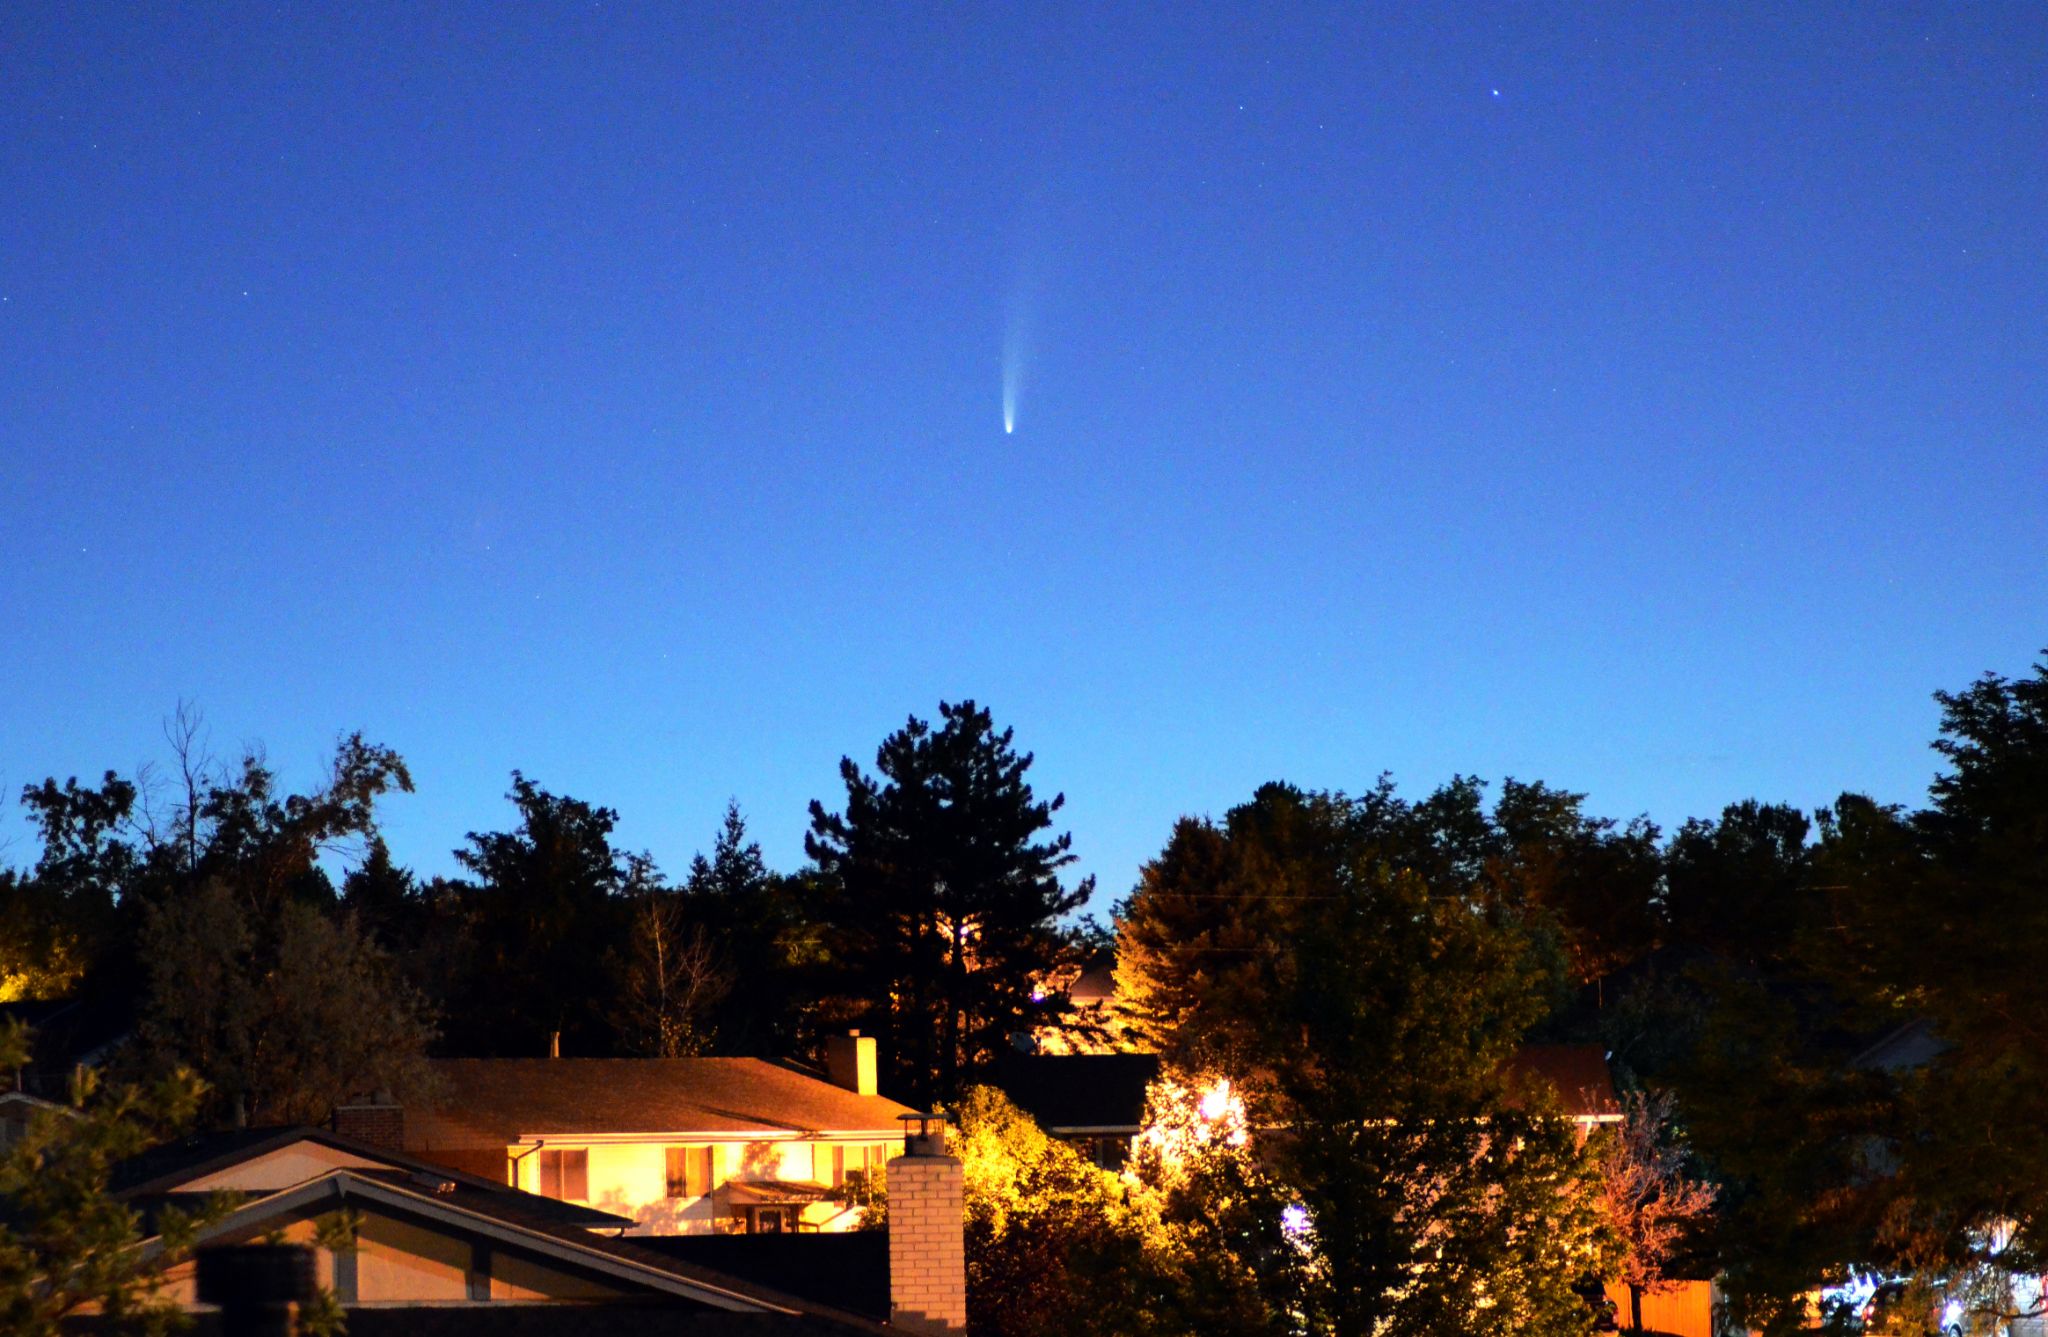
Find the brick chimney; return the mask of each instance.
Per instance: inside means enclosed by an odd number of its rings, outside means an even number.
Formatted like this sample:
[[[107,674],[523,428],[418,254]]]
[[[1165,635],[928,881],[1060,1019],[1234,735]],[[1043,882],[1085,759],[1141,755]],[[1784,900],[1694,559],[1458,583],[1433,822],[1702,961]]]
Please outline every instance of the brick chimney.
[[[404,1109],[386,1092],[381,1091],[367,1100],[336,1106],[331,1119],[331,1127],[336,1134],[385,1150],[400,1151],[404,1149]]]
[[[906,1154],[887,1163],[891,1326],[926,1337],[966,1333],[966,1283],[964,1253],[964,1203],[962,1162],[946,1153],[944,1127],[935,1116],[917,1115],[918,1130],[906,1136]]]
[[[872,1096],[878,1094],[877,1052],[875,1038],[862,1036],[857,1029],[842,1035],[827,1036],[825,1059],[826,1074],[829,1081],[859,1095]]]

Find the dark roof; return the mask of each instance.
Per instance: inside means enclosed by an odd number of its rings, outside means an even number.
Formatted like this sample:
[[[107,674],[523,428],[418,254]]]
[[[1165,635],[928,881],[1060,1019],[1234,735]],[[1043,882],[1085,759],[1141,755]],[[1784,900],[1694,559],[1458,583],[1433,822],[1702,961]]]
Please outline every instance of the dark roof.
[[[1857,1070],[1893,1072],[1921,1068],[1951,1048],[1935,1031],[1931,1021],[1920,1018],[1905,1023],[1884,1034],[1857,1054],[1850,1062],[1850,1067]]]
[[[633,1237],[638,1247],[881,1321],[890,1316],[888,1234],[877,1230],[826,1234],[653,1236]]]
[[[794,1064],[747,1058],[623,1059],[542,1059],[443,1059],[430,1064],[444,1094],[439,1109],[408,1114],[408,1141],[425,1148],[478,1139],[508,1143],[523,1135],[705,1134],[754,1136],[789,1131],[901,1135],[899,1117],[911,1108],[880,1096],[860,1096]]]
[[[435,1222],[459,1232],[487,1228],[552,1258],[557,1266],[597,1268],[657,1291],[674,1289],[674,1296],[652,1295],[653,1305],[694,1310],[692,1297],[705,1298],[705,1291],[811,1320],[813,1327],[766,1327],[761,1332],[880,1332],[873,1322],[837,1303],[791,1291],[781,1278],[760,1282],[646,1247],[648,1240],[609,1237],[567,1224],[526,1218],[509,1200],[532,1197],[517,1193],[483,1195],[459,1201],[412,1182],[395,1182],[342,1168],[289,1190],[253,1197],[202,1230],[200,1240],[225,1242],[254,1237],[281,1219],[298,1219],[326,1209],[325,1203],[340,1202]],[[477,1307],[491,1313],[521,1309],[584,1309],[617,1313],[621,1303],[631,1307],[637,1331],[641,1301],[556,1302],[526,1306],[496,1303]],[[695,1332],[754,1331],[746,1329],[671,1327],[665,1318],[658,1331]],[[557,1331],[546,1326],[529,1329],[486,1327],[480,1331]],[[616,1337],[618,1318],[607,1337]]]
[[[1534,1044],[1521,1046],[1508,1064],[1510,1087],[1540,1082],[1554,1091],[1564,1111],[1575,1119],[1608,1120],[1619,1119],[1623,1113],[1614,1089],[1604,1049],[1596,1045],[1564,1044]]]
[[[1157,1055],[1135,1054],[1086,1055],[1010,1055],[998,1062],[996,1085],[1047,1132],[1111,1131],[1135,1133],[1142,1123],[1147,1086],[1158,1074],[1161,1061]],[[1604,1051],[1595,1045],[1524,1045],[1510,1062],[1509,1084],[1544,1083],[1555,1092],[1565,1112],[1575,1118],[1605,1120],[1621,1117]]]
[[[310,1142],[389,1167],[384,1170],[359,1170],[355,1173],[387,1183],[413,1186],[471,1208],[527,1224],[549,1224],[588,1229],[625,1228],[632,1219],[598,1209],[539,1195],[325,1130],[305,1127],[270,1127],[201,1133],[158,1146],[114,1167],[109,1184],[116,1195],[139,1205],[176,1200],[178,1185],[302,1142]]]
[[[1007,1054],[998,1062],[996,1085],[1043,1128],[1053,1132],[1087,1129],[1137,1130],[1142,1121],[1147,1087],[1159,1073],[1161,1059],[1150,1054],[1063,1055]]]
[[[196,1133],[149,1149],[112,1167],[109,1189],[118,1196],[145,1194],[170,1185],[162,1181],[183,1181],[255,1157],[296,1140],[295,1135],[312,1131],[299,1128],[259,1127]]]
[[[346,1312],[348,1337],[623,1337],[820,1337],[862,1331],[817,1315],[748,1314],[675,1307],[652,1302],[580,1303],[523,1303],[496,1301],[487,1304],[349,1308]],[[215,1311],[192,1313],[192,1337],[223,1337],[219,1314]],[[111,1322],[89,1317],[66,1320],[65,1331],[86,1334],[114,1331]]]
[[[1115,997],[1117,990],[1115,975],[1115,960],[1113,955],[1105,962],[1092,965],[1081,973],[1067,991],[1069,1001],[1078,1004],[1100,1004]]]
[[[113,1047],[128,1038],[134,1024],[133,1011],[126,1000],[104,990],[72,997],[0,1004],[0,1020],[16,1020],[31,1027],[31,1054],[22,1085],[31,1093],[55,1099],[64,1099],[74,1068],[99,1061]]]

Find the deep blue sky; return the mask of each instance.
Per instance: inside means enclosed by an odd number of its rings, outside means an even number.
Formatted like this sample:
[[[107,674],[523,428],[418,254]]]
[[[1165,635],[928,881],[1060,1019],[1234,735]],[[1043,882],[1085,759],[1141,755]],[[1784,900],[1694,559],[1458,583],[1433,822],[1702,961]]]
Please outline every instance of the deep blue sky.
[[[387,808],[397,855],[435,872],[467,829],[505,826],[508,771],[623,811],[622,839],[679,872],[735,796],[778,867],[798,864],[806,800],[838,797],[836,762],[942,698],[977,697],[1032,750],[1106,904],[1185,812],[1220,812],[1269,778],[1357,790],[1386,768],[1418,793],[1460,770],[1586,789],[1597,811],[1675,821],[1749,795],[1816,805],[1847,787],[1914,802],[1935,768],[1931,690],[2029,666],[2048,618],[2048,6],[1997,6],[1331,6],[135,6],[13,3],[0,11],[0,785],[161,758],[158,723],[182,697],[204,708],[220,752],[260,738],[289,781],[310,784],[334,735],[358,727],[408,757],[420,792]],[[1004,347],[1022,349],[1017,431],[1001,430]],[[8,861],[33,854],[11,810]]]

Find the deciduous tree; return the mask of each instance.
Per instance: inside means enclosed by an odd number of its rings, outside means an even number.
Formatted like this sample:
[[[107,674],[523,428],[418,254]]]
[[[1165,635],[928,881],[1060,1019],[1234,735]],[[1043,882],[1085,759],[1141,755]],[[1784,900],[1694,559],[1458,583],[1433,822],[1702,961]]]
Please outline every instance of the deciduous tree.
[[[1630,1332],[1642,1331],[1641,1297],[1658,1291],[1674,1280],[1669,1270],[1688,1241],[1699,1237],[1716,1195],[1715,1187],[1692,1174],[1681,1146],[1675,1140],[1671,1093],[1631,1092],[1622,1124],[1606,1133],[1599,1154],[1601,1204],[1621,1240],[1620,1279],[1629,1287],[1631,1300]]]
[[[161,1270],[191,1246],[196,1227],[211,1210],[192,1215],[175,1207],[159,1208],[152,1227],[166,1247],[153,1257],[142,1253],[143,1223],[138,1213],[109,1190],[116,1164],[183,1129],[196,1111],[202,1086],[189,1072],[171,1071],[149,1085],[106,1084],[89,1068],[77,1074],[68,1111],[40,1113],[0,1161],[0,1330],[21,1337],[60,1337],[71,1318],[97,1313],[95,1331],[157,1337],[181,1324],[180,1310],[159,1292]],[[0,1068],[26,1061],[28,1035],[17,1026],[0,1033]]]
[[[150,979],[141,1035],[153,1064],[177,1063],[204,1075],[210,1084],[209,1110],[215,1118],[235,1122],[320,1123],[342,1100],[379,1088],[413,1101],[429,1094],[424,1056],[434,1031],[426,1005],[403,980],[389,957],[345,915],[337,917],[307,904],[286,904],[268,921],[259,920],[227,883],[214,879],[186,897],[152,909],[143,938]]]
[[[455,856],[474,880],[463,892],[473,953],[471,975],[459,986],[449,1038],[460,1053],[537,1056],[546,1054],[556,1033],[570,1053],[603,1054],[615,1048],[613,1017],[618,989],[617,974],[627,912],[628,864],[611,843],[617,812],[547,791],[515,770],[509,796],[519,814],[519,827],[510,832],[472,833]]]
[[[1440,812],[1421,816],[1394,804],[1385,784],[1361,801],[1270,784],[1218,825],[1185,820],[1119,916],[1130,959],[1118,962],[1129,1005],[1175,1055],[1237,1075],[1248,1089],[1254,1124],[1278,1130],[1261,1155],[1306,1224],[1299,1307],[1310,1330],[1338,1333],[1582,1332],[1589,1317],[1573,1286],[1602,1269],[1604,1247],[1587,1168],[1563,1119],[1506,1085],[1507,1059],[1556,1002],[1563,968],[1549,936],[1532,928],[1511,905],[1471,893],[1488,860],[1459,791],[1438,794]],[[1429,868],[1450,887],[1435,888],[1414,867]]]

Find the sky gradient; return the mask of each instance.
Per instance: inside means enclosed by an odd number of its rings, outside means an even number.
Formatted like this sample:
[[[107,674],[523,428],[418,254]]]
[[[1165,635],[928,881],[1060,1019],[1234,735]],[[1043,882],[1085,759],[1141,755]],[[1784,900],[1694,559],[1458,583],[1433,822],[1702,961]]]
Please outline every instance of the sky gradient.
[[[1107,908],[1185,812],[1219,813],[1267,779],[1358,790],[1384,769],[1417,794],[1460,771],[1586,790],[1593,811],[1674,822],[1749,796],[1815,806],[1846,788],[1913,803],[1935,770],[1933,690],[2028,669],[2048,625],[2048,6],[1335,6],[114,6],[19,3],[0,9],[0,664],[0,787],[163,759],[158,723],[183,698],[204,710],[220,753],[260,739],[290,784],[311,784],[335,735],[356,728],[406,756],[420,791],[385,810],[396,856],[434,874],[466,831],[509,825],[508,772],[622,811],[620,839],[679,873],[736,798],[776,867],[797,867],[809,798],[838,807],[837,763],[943,699],[977,698],[1016,730]],[[0,861],[32,858],[28,828],[9,805]]]

